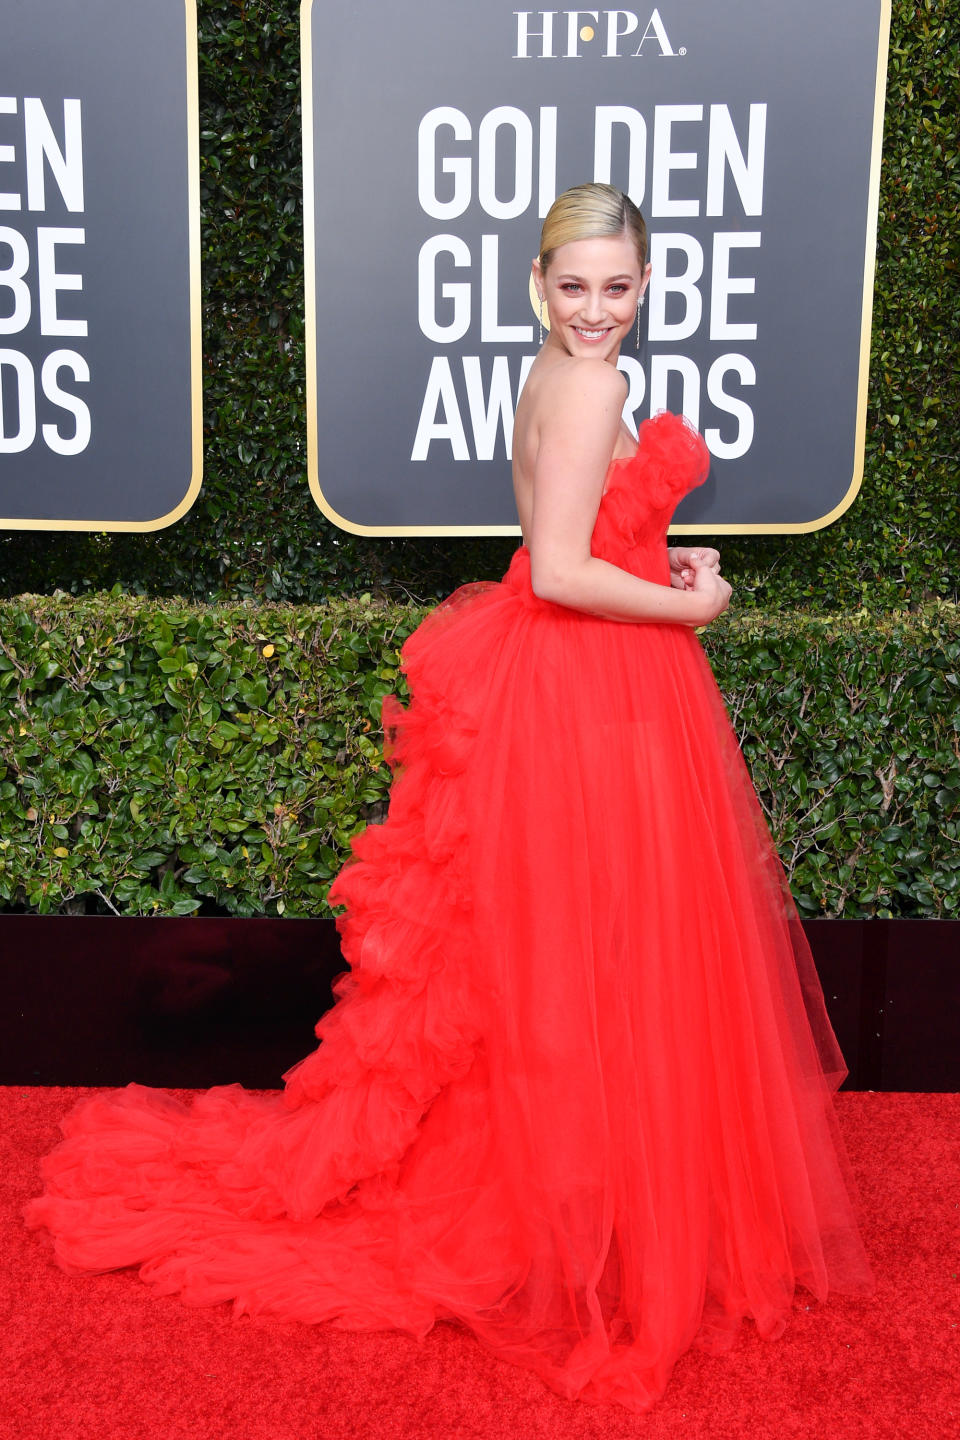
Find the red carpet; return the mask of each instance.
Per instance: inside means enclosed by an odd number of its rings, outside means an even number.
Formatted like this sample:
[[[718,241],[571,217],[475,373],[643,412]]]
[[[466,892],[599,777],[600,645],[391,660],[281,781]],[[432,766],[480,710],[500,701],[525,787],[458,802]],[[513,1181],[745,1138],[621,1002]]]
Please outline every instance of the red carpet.
[[[420,1436],[475,1440],[588,1440],[638,1436],[720,1440],[802,1437],[812,1440],[946,1440],[960,1432],[960,1095],[849,1093],[838,1096],[838,1113],[862,1194],[864,1238],[879,1281],[878,1295],[866,1302],[832,1298],[824,1307],[798,1293],[793,1323],[778,1342],[763,1342],[748,1323],[735,1350],[722,1358],[691,1351],[679,1361],[665,1398],[649,1416],[563,1401],[527,1372],[494,1360],[471,1337],[450,1325],[438,1324],[422,1342],[389,1333],[363,1335],[257,1319],[232,1320],[227,1306],[193,1311],[170,1297],[154,1298],[132,1271],[71,1280],[52,1264],[46,1232],[29,1234],[20,1222],[20,1206],[40,1189],[36,1160],[59,1139],[58,1118],[84,1091],[0,1086],[5,1186],[0,1224],[0,1311],[4,1332],[0,1440],[221,1440],[417,1440]]]

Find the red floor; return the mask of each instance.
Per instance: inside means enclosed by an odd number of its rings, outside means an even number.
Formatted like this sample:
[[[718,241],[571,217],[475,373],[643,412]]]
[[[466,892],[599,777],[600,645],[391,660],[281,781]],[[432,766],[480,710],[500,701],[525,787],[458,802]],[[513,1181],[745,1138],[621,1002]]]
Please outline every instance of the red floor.
[[[838,1095],[838,1109],[863,1200],[863,1232],[880,1284],[871,1301],[832,1299],[822,1307],[798,1294],[794,1321],[780,1341],[764,1343],[747,1324],[733,1353],[716,1359],[693,1351],[680,1360],[665,1398],[648,1417],[563,1401],[525,1371],[495,1361],[468,1335],[441,1323],[421,1342],[394,1334],[358,1335],[261,1319],[233,1321],[227,1307],[192,1311],[170,1297],[155,1298],[131,1271],[71,1280],[51,1263],[46,1233],[29,1233],[20,1223],[20,1206],[39,1189],[37,1159],[60,1138],[56,1120],[84,1090],[0,1086],[4,1184],[0,1229],[0,1319],[4,1328],[0,1440],[221,1440],[398,1440],[416,1437],[522,1440],[636,1436],[715,1440],[815,1437],[825,1440],[950,1440],[960,1432],[960,1096],[854,1092]]]

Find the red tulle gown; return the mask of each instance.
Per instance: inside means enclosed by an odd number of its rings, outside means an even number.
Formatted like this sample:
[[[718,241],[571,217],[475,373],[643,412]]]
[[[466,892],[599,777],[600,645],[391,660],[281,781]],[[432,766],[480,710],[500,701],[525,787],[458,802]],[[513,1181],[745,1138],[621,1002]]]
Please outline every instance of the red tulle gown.
[[[606,621],[534,596],[526,547],[518,548],[503,581],[464,586],[436,608],[403,647],[411,704],[385,703],[386,751],[395,775],[388,818],[361,833],[331,892],[350,969],[336,982],[337,1002],[316,1026],[321,1045],[284,1075],[285,1091],[257,1097],[236,1084],[216,1086],[186,1105],[139,1083],[81,1100],[64,1122],[65,1140],[41,1162],[47,1190],[27,1207],[27,1224],[53,1232],[58,1263],[72,1275],[136,1265],[143,1280],[196,1306],[232,1300],[235,1312],[424,1335],[437,1319],[461,1321],[502,1358],[533,1370],[560,1395],[647,1409],[663,1392],[675,1361],[691,1344],[722,1351],[748,1316],[765,1338],[782,1334],[797,1284],[816,1296],[872,1293],[831,1096],[846,1073],[804,937],[729,722],[696,634],[682,625]],[[636,457],[611,463],[593,537],[593,553],[652,581],[668,584],[665,528],[680,497],[703,479],[709,462],[704,442],[682,419],[665,412],[642,425]]]

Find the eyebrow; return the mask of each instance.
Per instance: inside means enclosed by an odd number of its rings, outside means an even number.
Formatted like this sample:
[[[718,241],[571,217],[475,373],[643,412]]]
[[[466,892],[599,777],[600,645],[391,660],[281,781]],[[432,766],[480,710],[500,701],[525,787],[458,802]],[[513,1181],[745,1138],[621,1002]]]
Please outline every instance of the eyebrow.
[[[564,280],[573,280],[582,281],[583,277],[571,272],[570,273],[564,272],[558,278],[558,282]],[[619,280],[629,280],[633,277],[628,273],[621,273],[608,278],[604,283],[608,283]]]

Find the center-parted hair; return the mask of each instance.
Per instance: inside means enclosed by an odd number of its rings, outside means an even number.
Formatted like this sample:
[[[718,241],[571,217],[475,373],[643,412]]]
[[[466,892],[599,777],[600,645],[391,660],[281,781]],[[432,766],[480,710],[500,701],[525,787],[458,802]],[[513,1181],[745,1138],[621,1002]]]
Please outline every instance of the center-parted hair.
[[[602,183],[589,183],[570,188],[557,197],[547,214],[542,227],[539,259],[541,267],[545,272],[555,250],[564,244],[591,238],[626,235],[633,240],[643,269],[647,258],[647,235],[646,226],[640,211],[627,196],[613,186]]]

